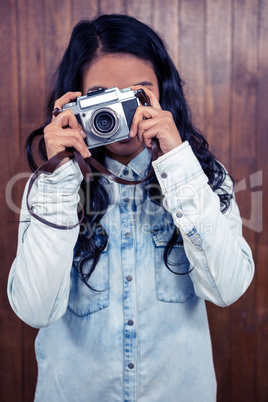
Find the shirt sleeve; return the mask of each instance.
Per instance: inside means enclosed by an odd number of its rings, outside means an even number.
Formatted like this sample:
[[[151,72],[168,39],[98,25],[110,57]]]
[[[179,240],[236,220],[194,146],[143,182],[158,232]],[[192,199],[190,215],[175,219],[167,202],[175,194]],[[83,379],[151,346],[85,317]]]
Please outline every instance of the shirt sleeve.
[[[73,251],[79,232],[79,226],[68,230],[59,230],[42,223],[30,215],[26,205],[26,197],[29,181],[25,188],[21,207],[17,254],[10,271],[8,282],[8,298],[15,313],[30,326],[37,328],[44,327],[54,322],[65,313],[69,296],[70,280],[70,274],[73,258]],[[70,226],[78,222],[77,207],[79,200],[78,192],[82,179],[82,175],[76,162],[69,161],[50,175],[42,174],[34,184],[30,192],[29,203],[34,212],[43,219],[58,225]]]
[[[217,305],[226,306],[234,302],[246,291],[252,280],[254,273],[254,264],[250,248],[242,234],[242,223],[234,195],[228,209],[225,213],[221,213],[219,196],[212,190],[208,183],[208,179],[187,140],[178,147],[154,161],[153,166],[164,196],[164,206],[172,215],[175,225],[179,228],[183,238],[185,252],[193,270],[190,274],[194,287],[196,295]],[[229,193],[233,193],[233,185],[228,173],[222,187]]]

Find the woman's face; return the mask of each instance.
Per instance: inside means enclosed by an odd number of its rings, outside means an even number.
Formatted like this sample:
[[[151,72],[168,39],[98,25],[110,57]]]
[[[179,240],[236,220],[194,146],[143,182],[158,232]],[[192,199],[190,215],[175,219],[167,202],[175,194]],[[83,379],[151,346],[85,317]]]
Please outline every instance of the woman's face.
[[[142,85],[152,91],[159,101],[159,91],[157,78],[155,73],[150,64],[130,54],[109,54],[98,57],[85,72],[83,83],[83,95],[90,91],[102,88],[106,89],[113,87],[117,87],[121,89],[136,85]],[[107,153],[112,157],[122,163],[126,164],[138,154],[145,147],[138,141],[137,136],[133,138],[113,143],[105,146]]]

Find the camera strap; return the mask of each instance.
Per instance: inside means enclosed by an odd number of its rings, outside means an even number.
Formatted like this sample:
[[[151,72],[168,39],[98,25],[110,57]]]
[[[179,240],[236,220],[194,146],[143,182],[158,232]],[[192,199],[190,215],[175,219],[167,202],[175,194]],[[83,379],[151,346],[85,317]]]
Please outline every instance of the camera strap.
[[[59,229],[64,230],[72,229],[80,225],[84,217],[84,211],[81,202],[79,202],[82,211],[82,215],[80,219],[76,224],[68,226],[58,225],[48,221],[33,212],[33,208],[29,204],[29,196],[34,183],[39,176],[43,173],[48,174],[52,174],[63,160],[67,157],[76,160],[86,182],[89,182],[94,180],[90,165],[109,179],[117,183],[127,185],[137,185],[147,180],[152,175],[153,169],[151,164],[148,175],[142,180],[133,181],[122,179],[115,175],[98,162],[97,160],[92,157],[84,159],[83,158],[80,153],[75,150],[65,150],[55,155],[39,167],[33,174],[30,180],[26,197],[26,202],[27,208],[30,214],[39,221],[48,226]],[[158,143],[153,139],[151,144],[152,150],[152,161],[156,160],[158,157],[159,148]]]

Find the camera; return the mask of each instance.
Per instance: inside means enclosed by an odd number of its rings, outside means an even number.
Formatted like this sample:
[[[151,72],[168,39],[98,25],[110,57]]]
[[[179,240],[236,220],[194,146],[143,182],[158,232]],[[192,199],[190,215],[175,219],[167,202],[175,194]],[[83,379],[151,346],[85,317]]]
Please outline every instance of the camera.
[[[88,92],[87,95],[77,97],[77,100],[63,105],[62,110],[70,109],[74,114],[81,125],[87,136],[86,141],[89,148],[93,148],[129,138],[129,133],[132,120],[137,107],[141,104],[147,106],[149,102],[143,89],[135,90],[128,88],[120,90],[114,86],[114,88],[104,89],[101,88],[95,91]]]

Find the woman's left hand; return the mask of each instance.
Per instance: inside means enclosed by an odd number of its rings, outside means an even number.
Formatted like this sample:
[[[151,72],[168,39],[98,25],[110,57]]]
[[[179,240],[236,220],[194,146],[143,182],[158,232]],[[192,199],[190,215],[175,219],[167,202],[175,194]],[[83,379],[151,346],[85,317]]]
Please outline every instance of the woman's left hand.
[[[163,110],[162,109],[154,93],[147,88],[140,86],[130,86],[131,90],[143,89],[150,101],[150,106],[139,106],[136,111],[132,121],[130,136],[132,138],[137,136],[140,142],[144,144],[145,146],[150,148],[152,139],[156,137],[163,155],[180,145],[182,142],[180,135],[176,126],[171,112]]]

